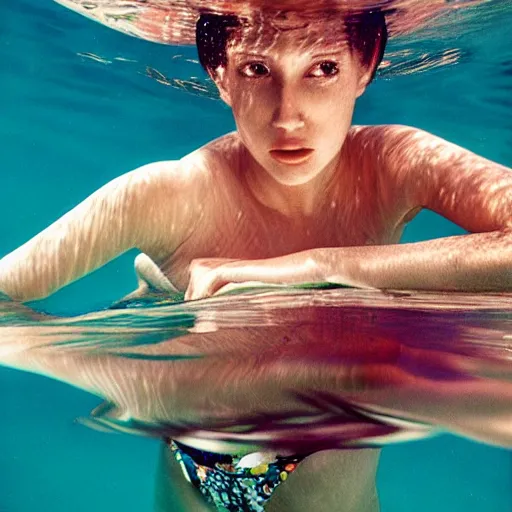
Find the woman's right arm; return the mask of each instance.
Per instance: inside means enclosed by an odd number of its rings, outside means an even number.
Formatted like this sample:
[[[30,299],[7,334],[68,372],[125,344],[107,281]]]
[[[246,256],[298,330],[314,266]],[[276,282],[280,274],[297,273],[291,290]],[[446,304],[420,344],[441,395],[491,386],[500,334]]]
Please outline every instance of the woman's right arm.
[[[180,171],[181,162],[160,162],[147,165],[111,181],[54,223],[26,243],[0,260],[0,290],[15,300],[27,301],[44,298],[60,288],[101,266],[117,256],[134,247],[150,253],[165,241],[170,252],[179,244],[182,236],[180,232],[187,225],[188,219],[182,217],[185,209],[179,207],[177,200],[187,187],[191,177]]]

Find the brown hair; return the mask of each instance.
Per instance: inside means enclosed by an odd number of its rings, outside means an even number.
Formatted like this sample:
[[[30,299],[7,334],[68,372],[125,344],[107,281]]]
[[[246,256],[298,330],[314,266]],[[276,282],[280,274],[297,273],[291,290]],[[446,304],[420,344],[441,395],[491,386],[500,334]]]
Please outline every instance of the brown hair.
[[[363,65],[367,67],[374,65],[370,82],[374,77],[383,57],[388,36],[385,16],[381,9],[373,9],[344,15],[343,20],[348,43],[351,49],[357,52]],[[234,30],[242,25],[238,16],[209,13],[202,13],[196,25],[196,42],[200,63],[207,72],[212,76],[218,67],[227,66],[227,45]]]

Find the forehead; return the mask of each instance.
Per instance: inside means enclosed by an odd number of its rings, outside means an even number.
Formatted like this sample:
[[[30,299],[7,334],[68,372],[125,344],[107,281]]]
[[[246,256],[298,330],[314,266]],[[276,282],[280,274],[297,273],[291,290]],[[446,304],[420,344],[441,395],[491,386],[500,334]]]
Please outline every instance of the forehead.
[[[320,15],[309,16],[305,13],[281,12],[260,12],[257,16],[243,20],[240,27],[236,29],[230,38],[227,49],[228,54],[245,53],[270,54],[276,52],[293,50],[294,52],[330,52],[342,53],[348,50],[345,27],[344,16],[339,13],[333,14],[327,13]]]

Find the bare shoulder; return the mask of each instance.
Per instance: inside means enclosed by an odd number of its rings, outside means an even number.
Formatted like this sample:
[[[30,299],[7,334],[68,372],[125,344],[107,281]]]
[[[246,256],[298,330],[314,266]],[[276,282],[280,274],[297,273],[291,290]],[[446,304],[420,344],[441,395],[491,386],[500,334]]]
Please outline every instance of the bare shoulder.
[[[183,197],[193,190],[202,191],[209,185],[211,174],[204,155],[204,148],[201,148],[178,160],[158,161],[143,165],[118,177],[106,185],[105,190],[109,195],[113,192],[131,197],[132,195],[145,196],[151,195],[155,199],[162,196],[169,197],[174,196]]]
[[[406,181],[411,179],[412,172],[421,167],[420,163],[427,149],[435,149],[439,150],[443,148],[455,147],[442,139],[422,130],[413,127],[402,125],[377,125],[373,126],[354,126],[349,133],[349,138],[353,153],[357,155],[364,162],[368,172],[373,173],[381,185],[386,184],[388,188],[394,186],[403,187]]]
[[[512,202],[512,170],[478,155],[467,149],[428,132],[409,126],[389,125],[387,126],[355,127],[349,134],[354,153],[360,152],[367,168],[371,169],[380,193],[394,201],[403,209],[410,210],[421,208],[432,210],[471,232],[493,231],[510,225],[510,210]]]
[[[379,159],[381,165],[388,162],[388,158],[398,150],[410,147],[421,139],[425,140],[432,136],[426,132],[409,126],[401,125],[374,125],[370,126],[353,126],[349,132],[347,139],[353,147],[353,151],[362,151],[366,157]]]
[[[177,160],[159,161],[150,163],[139,167],[117,178],[111,182],[113,186],[121,187],[126,186],[182,186],[207,181],[210,176],[218,170],[235,165],[240,153],[241,143],[237,133],[233,132],[212,141]]]
[[[109,183],[95,194],[96,198],[115,206],[122,205],[130,210],[143,210],[147,213],[154,211],[157,218],[170,214],[183,216],[185,211],[196,217],[205,209],[214,189],[222,189],[222,182],[219,178],[220,173],[229,174],[225,172],[235,159],[238,144],[236,135],[232,134],[216,140],[194,151],[178,160],[160,161],[149,163],[120,176]],[[179,207],[186,204],[186,208]]]
[[[476,177],[494,180],[501,177],[510,177],[510,170],[505,167],[476,154],[467,149],[426,131],[414,127],[399,125],[374,126],[354,127],[351,136],[354,147],[364,150],[367,157],[375,161],[379,166],[382,172],[386,172],[388,177],[400,180],[412,179],[416,182],[420,181],[425,185],[428,181],[432,184],[449,181],[460,182],[463,177]]]
[[[196,173],[200,173],[207,176],[219,178],[219,173],[226,173],[226,171],[231,171],[237,167],[241,149],[241,142],[237,132],[232,132],[214,140],[182,158],[180,164],[185,172],[189,172],[192,170]]]
[[[414,136],[416,130],[407,126],[393,125],[375,125],[373,126],[353,126],[347,135],[345,143],[345,152],[352,168],[356,169],[358,173],[364,172],[367,177],[375,182],[386,183],[394,179],[395,164],[398,160],[405,161],[403,156],[398,157],[402,149],[409,144],[407,140]]]
[[[369,197],[385,211],[388,216],[402,218],[407,217],[411,211],[417,212],[419,206],[416,190],[419,181],[413,179],[410,170],[414,161],[418,159],[419,149],[415,149],[417,137],[421,136],[421,131],[407,126],[397,125],[374,125],[372,126],[353,126],[347,136],[345,149],[350,167],[357,176],[358,181],[365,187]]]
[[[130,186],[157,189],[161,188],[166,189],[170,187],[175,189],[199,182],[203,176],[199,167],[192,165],[184,159],[179,160],[159,161],[150,163],[142,166],[120,177],[120,183],[125,183]]]
[[[486,164],[490,162],[466,149],[436,135],[415,127],[400,125],[380,125],[376,126],[356,126],[350,131],[354,146],[365,149],[370,158],[378,159],[382,170],[388,171],[392,175],[398,175],[418,171],[424,174],[428,171],[444,171],[443,163],[449,163],[453,169],[453,165],[462,161],[471,163],[480,167],[482,163]]]

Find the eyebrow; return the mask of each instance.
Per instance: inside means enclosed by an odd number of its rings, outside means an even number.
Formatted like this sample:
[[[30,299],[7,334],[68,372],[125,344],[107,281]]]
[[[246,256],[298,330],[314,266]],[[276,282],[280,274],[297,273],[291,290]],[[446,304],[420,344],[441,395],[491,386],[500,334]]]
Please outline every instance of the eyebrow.
[[[316,54],[312,55],[312,58],[315,59],[319,57],[334,56],[339,56],[342,50],[340,49],[338,50],[327,50],[324,52],[314,53]]]
[[[248,57],[253,57],[257,58],[268,57],[268,55],[262,54],[249,53],[241,51],[235,51],[237,50],[233,51],[233,55]]]
[[[269,54],[259,53],[249,53],[242,51],[234,51],[233,54],[238,56],[258,58],[265,58],[269,57]],[[335,56],[339,56],[342,50],[326,50],[328,51],[316,53],[311,56],[312,60],[320,57]]]

